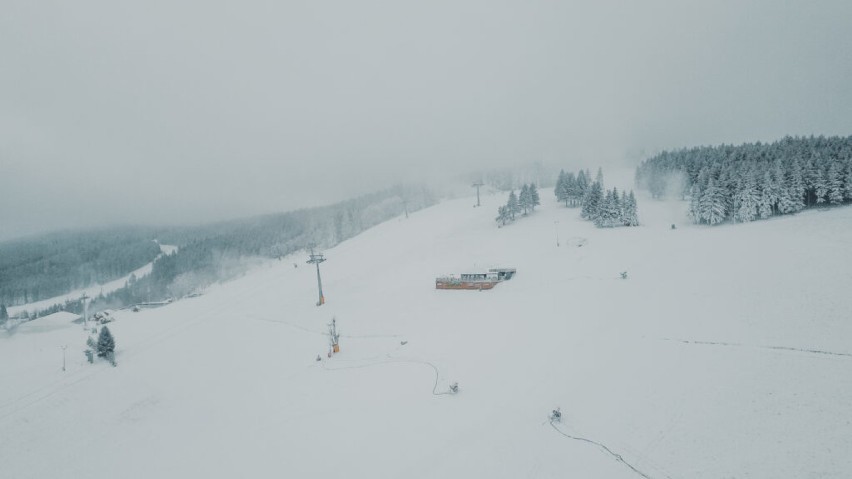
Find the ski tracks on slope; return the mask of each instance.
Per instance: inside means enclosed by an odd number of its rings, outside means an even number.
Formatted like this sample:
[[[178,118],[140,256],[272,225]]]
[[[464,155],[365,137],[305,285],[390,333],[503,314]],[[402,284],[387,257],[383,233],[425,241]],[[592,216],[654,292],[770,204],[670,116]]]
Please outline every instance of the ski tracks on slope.
[[[773,350],[788,351],[807,354],[839,357],[852,358],[852,353],[836,352],[823,350],[770,345],[766,346],[754,346],[740,343],[730,342],[720,342],[706,341],[688,340],[669,338],[662,338],[663,341],[679,342],[685,344],[740,348],[747,348]]]

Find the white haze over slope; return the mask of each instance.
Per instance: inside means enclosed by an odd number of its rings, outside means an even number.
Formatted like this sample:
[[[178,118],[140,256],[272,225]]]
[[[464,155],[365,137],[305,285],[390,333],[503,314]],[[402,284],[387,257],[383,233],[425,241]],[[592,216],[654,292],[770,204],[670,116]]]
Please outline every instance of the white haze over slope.
[[[5,437],[0,457],[5,477],[250,477],[553,477],[638,478],[642,476],[596,444],[564,437],[561,433],[598,442],[650,478],[791,477],[843,478],[852,475],[852,435],[852,361],[849,276],[852,208],[817,211],[755,223],[707,228],[686,225],[683,207],[639,197],[641,228],[600,230],[554,202],[550,191],[542,191],[544,205],[531,216],[499,230],[492,219],[504,195],[483,197],[483,208],[471,208],[472,198],[454,200],[381,225],[326,251],[328,261],[322,265],[327,305],[317,308],[315,271],[299,256],[273,261],[236,280],[211,288],[204,296],[137,313],[115,312],[118,367],[83,362],[84,335],[78,324],[31,322],[0,342],[0,429]],[[488,292],[434,290],[434,276],[493,264],[518,267],[518,276]],[[328,361],[325,325],[335,315],[343,334],[341,353]],[[565,419],[555,430],[546,421],[550,409],[561,406]],[[61,344],[68,344],[69,371],[61,372]],[[437,395],[453,381],[460,381],[459,395]]]

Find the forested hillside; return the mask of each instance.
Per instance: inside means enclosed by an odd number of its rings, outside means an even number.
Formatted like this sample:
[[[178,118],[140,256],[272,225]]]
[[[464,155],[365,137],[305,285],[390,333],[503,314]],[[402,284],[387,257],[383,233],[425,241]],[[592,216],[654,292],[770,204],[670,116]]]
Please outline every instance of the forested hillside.
[[[90,310],[121,307],[137,303],[182,296],[200,289],[218,280],[230,277],[245,269],[243,259],[249,257],[278,258],[313,245],[319,248],[330,247],[388,219],[434,204],[435,200],[430,191],[423,187],[406,187],[400,186],[327,206],[192,227],[173,228],[156,231],[156,236],[162,243],[180,246],[177,252],[163,256],[154,263],[151,274],[133,281],[123,288],[111,293],[94,298]],[[42,314],[63,310],[79,312],[83,309],[78,299],[38,312]],[[11,284],[15,278],[9,277]]]
[[[154,240],[154,233],[151,229],[125,227],[83,232],[59,232],[33,238],[22,239],[0,243],[0,303],[9,306],[45,299],[73,290],[119,278],[152,261],[161,252],[158,245]]]
[[[745,144],[740,146],[724,145],[712,147],[701,147],[661,153],[644,161],[636,170],[636,181],[639,186],[650,191],[654,197],[674,196],[691,199],[690,216],[697,223],[716,224],[727,221],[745,222],[777,215],[794,213],[807,208],[852,203],[852,137],[820,137],[788,137],[778,142]]]

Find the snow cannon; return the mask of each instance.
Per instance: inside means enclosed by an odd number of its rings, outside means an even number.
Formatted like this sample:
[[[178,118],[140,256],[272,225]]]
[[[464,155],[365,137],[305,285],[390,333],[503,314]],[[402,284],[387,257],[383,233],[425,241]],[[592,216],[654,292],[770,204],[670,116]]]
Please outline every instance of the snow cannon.
[[[557,409],[553,410],[550,416],[550,422],[552,423],[557,422],[561,422],[561,416],[562,418],[561,410],[558,406]]]

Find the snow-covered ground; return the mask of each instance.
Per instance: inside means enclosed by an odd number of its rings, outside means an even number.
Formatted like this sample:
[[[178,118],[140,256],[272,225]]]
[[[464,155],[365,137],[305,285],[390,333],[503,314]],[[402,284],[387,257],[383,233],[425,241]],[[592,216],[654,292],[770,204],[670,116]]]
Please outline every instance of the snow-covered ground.
[[[755,223],[708,228],[687,225],[682,204],[639,199],[641,227],[599,230],[578,218],[579,210],[558,207],[549,191],[541,191],[545,205],[529,217],[497,230],[493,219],[504,196],[484,196],[482,208],[471,208],[472,198],[454,200],[378,226],[328,251],[321,267],[327,304],[316,308],[316,272],[301,256],[270,262],[239,279],[212,288],[204,295],[154,310],[114,312],[118,367],[84,362],[85,335],[78,323],[39,328],[38,320],[21,326],[14,335],[0,338],[0,476],[12,478],[288,477],[427,478],[469,477],[700,478],[852,478],[852,294],[852,207],[817,211]],[[518,276],[488,292],[434,290],[434,276],[494,264],[518,267]],[[326,324],[336,315],[342,335],[340,354],[327,360]],[[546,417],[555,406],[563,409],[562,423],[551,426]],[[68,371],[60,371],[63,345],[68,344]],[[461,386],[458,395],[441,395],[454,380]]]
[[[23,305],[13,306],[8,308],[9,315],[15,316],[24,310],[31,314],[40,310],[43,310],[57,304],[63,304],[67,301],[71,301],[79,299],[84,293],[89,297],[94,297],[100,294],[108,294],[125,286],[130,278],[134,276],[138,279],[151,273],[153,265],[153,261],[120,278],[103,284],[97,284],[54,297]],[[159,244],[161,253],[154,261],[163,255],[168,255],[174,253],[179,248],[176,246]]]

